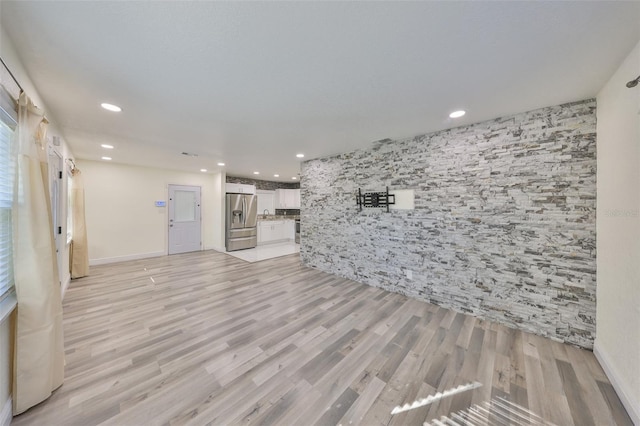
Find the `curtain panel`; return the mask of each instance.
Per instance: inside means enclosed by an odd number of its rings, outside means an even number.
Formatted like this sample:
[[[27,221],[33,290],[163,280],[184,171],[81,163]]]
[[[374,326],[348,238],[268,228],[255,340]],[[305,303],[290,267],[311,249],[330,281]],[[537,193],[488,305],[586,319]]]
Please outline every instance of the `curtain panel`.
[[[52,392],[62,384],[64,375],[64,359],[61,292],[56,261],[50,201],[48,194],[48,179],[46,155],[44,148],[47,122],[41,111],[36,108],[24,93],[20,95],[17,138],[18,152],[15,199],[13,204],[14,266],[15,286],[18,303],[15,335],[13,389],[13,415],[18,414],[48,398]]]
[[[70,256],[70,264],[71,279],[80,278],[89,275],[89,263],[86,226],[85,218],[84,189],[82,174],[79,169],[74,168],[73,175],[73,186],[71,191],[72,227],[72,242]]]

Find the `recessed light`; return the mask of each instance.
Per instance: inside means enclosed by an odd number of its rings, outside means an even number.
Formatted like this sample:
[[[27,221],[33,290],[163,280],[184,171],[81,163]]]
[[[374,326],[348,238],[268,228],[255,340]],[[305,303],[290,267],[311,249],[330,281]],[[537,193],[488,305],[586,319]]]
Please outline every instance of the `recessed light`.
[[[295,177],[292,177],[292,180],[297,180],[297,177],[293,176]]]
[[[103,160],[109,161],[113,159],[110,157],[104,156],[100,158]]]
[[[298,158],[303,158],[304,156],[304,154],[300,153],[295,156]]]
[[[451,113],[449,115],[450,118],[459,118],[465,115],[466,113],[467,112],[463,110],[459,110]]]
[[[261,174],[257,171],[254,171],[253,173],[254,175],[258,175]]]
[[[113,145],[105,144],[101,144],[101,147],[107,149],[114,149],[114,146]]]
[[[200,169],[201,172],[207,172],[207,169],[203,168],[204,169]]]
[[[111,104],[107,103],[103,103],[102,102],[101,107],[109,111],[115,112],[119,112],[123,110],[118,106]]]
[[[281,175],[277,174],[274,174],[274,177],[278,177]]]
[[[225,163],[224,162],[220,162],[216,164],[219,166],[225,166]]]

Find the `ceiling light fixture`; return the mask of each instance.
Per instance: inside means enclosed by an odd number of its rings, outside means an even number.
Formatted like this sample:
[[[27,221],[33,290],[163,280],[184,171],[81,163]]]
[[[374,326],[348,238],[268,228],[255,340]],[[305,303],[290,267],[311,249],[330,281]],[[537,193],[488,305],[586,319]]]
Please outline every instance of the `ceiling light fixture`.
[[[225,166],[225,163],[224,162],[220,162],[216,164],[219,166]]]
[[[113,145],[105,144],[101,144],[101,147],[107,149],[114,149],[114,146]]]
[[[295,156],[298,158],[303,158],[304,156],[304,154],[300,153]]]
[[[204,173],[205,172],[207,172],[207,169],[203,168],[199,170]]]
[[[277,174],[274,174],[274,177],[278,177],[281,175]]]
[[[254,171],[253,173],[254,175],[258,175],[261,174],[257,171]]]
[[[466,113],[467,112],[463,110],[459,110],[451,113],[449,115],[450,118],[459,118],[465,115]]]
[[[100,158],[103,160],[109,161],[113,159],[110,157],[104,156]]]
[[[295,177],[292,177],[292,180],[297,180],[297,177],[293,176]]]
[[[107,103],[101,103],[101,107],[109,111],[116,112],[120,112],[123,110],[119,106]]]

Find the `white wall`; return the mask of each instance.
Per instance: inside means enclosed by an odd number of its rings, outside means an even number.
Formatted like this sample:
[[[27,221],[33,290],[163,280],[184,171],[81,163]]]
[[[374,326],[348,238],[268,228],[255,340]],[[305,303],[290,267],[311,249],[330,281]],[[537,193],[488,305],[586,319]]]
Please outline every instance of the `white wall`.
[[[594,351],[635,423],[640,426],[640,86],[630,89],[625,86],[626,82],[640,76],[640,42],[597,95],[597,291],[596,338]]]
[[[258,214],[263,214],[265,210],[268,210],[269,214],[275,214],[275,191],[259,190],[256,191],[257,197],[257,210]]]
[[[37,106],[44,110],[50,124],[48,128],[48,137],[59,136],[61,140],[61,146],[55,148],[64,159],[73,158],[72,153],[65,141],[63,136],[56,126],[56,121],[45,105],[22,63],[11,41],[2,27],[0,27],[0,56],[14,75],[24,90]],[[12,372],[12,360],[13,345],[12,341],[14,320],[6,320],[0,324],[0,416],[11,395],[11,385],[10,380]],[[60,278],[64,292],[70,280],[69,268],[64,266],[69,264],[68,245],[61,251],[59,264],[63,266],[60,270]],[[67,212],[67,176],[64,172],[62,183],[61,217],[66,218]],[[66,235],[66,219],[62,221],[62,235]],[[0,419],[1,426],[2,418]]]
[[[220,173],[214,174],[197,174],[161,169],[133,166],[114,163],[82,160],[76,163],[82,172],[85,189],[85,210],[90,264],[106,263],[167,254],[168,234],[168,207],[155,207],[155,201],[167,201],[169,184],[201,186],[202,238],[204,249],[223,249],[223,219],[224,175]]]

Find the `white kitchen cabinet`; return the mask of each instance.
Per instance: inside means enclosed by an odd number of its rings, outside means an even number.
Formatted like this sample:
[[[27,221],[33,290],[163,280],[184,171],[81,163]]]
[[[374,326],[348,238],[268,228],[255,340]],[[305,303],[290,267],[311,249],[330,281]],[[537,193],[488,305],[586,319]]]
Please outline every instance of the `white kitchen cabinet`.
[[[270,239],[271,235],[270,230],[271,232],[271,226],[270,228],[269,222],[258,222],[257,227],[257,243],[260,244]]]
[[[295,240],[295,221],[293,220],[286,220],[288,221],[284,221],[285,233],[285,238],[289,240]]]
[[[275,192],[275,207],[278,209],[286,209],[286,190],[284,189],[277,189]]]
[[[260,221],[258,224],[258,244],[264,244],[295,239],[295,224],[293,220],[283,220],[281,221]]]
[[[285,228],[284,221],[274,221],[272,227],[272,233],[273,231],[272,237],[273,241],[279,241],[284,240],[286,239],[285,232],[284,233]]]
[[[258,223],[258,244],[276,242],[284,239],[282,229],[283,231],[283,225],[282,221],[262,221]]]
[[[300,189],[294,189],[294,201],[295,209],[300,209],[301,207],[301,198]]]
[[[226,193],[237,193],[250,194],[254,194],[256,193],[256,189],[255,185],[242,184],[232,183],[226,183],[225,187]]]
[[[276,189],[276,208],[281,209],[300,209],[300,189]]]

